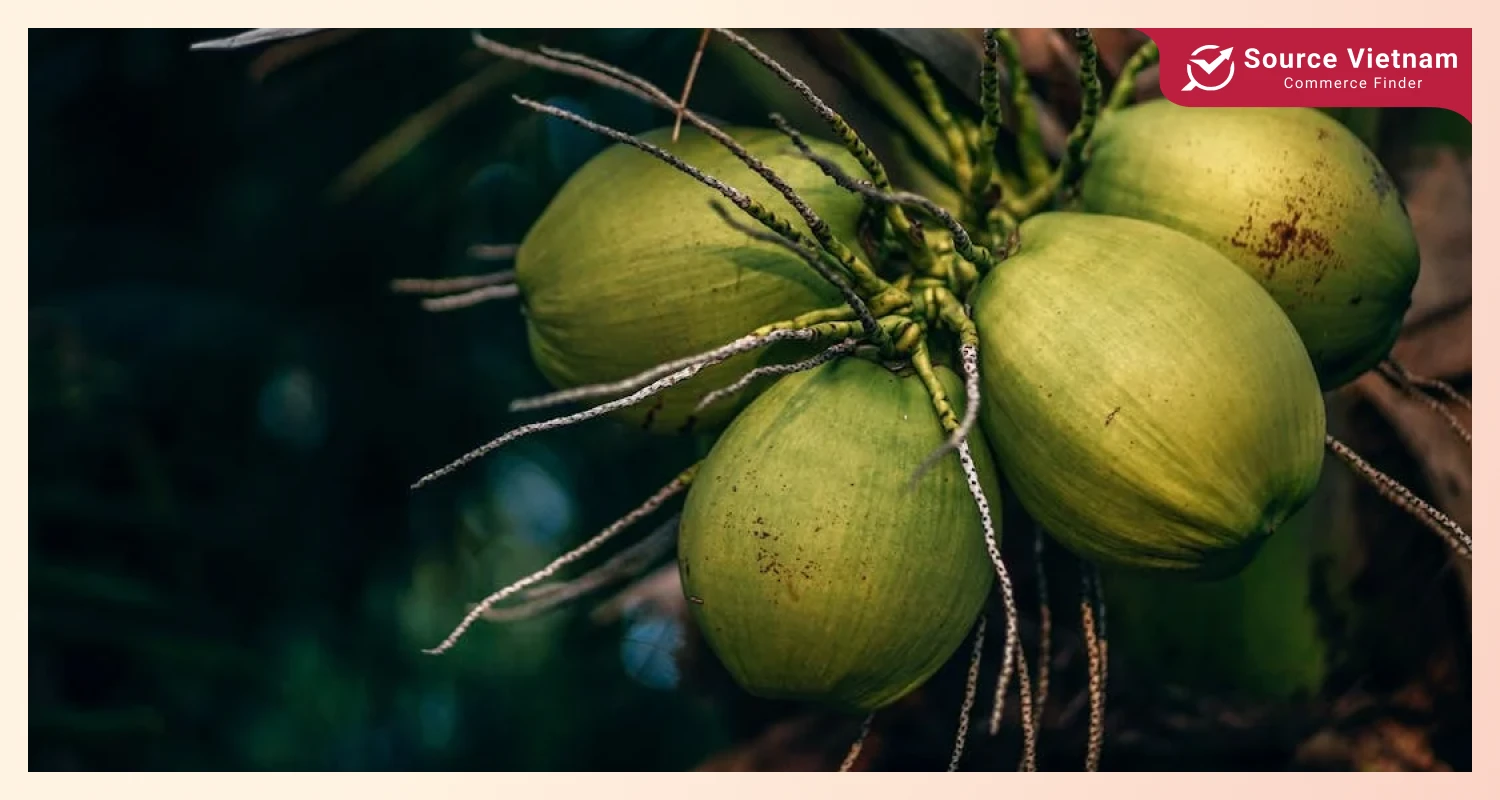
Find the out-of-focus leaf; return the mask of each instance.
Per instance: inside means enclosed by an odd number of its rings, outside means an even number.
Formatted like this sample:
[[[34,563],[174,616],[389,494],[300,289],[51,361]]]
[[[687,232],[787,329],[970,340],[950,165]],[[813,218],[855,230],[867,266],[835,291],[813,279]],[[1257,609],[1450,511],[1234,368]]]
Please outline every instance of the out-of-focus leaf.
[[[919,56],[931,67],[948,80],[976,105],[980,102],[979,79],[983,57],[982,47],[971,33],[957,29],[935,28],[931,29],[879,28],[878,32]],[[1008,85],[1009,77],[1001,70],[1002,85]]]
[[[456,115],[472,105],[485,95],[522,73],[525,67],[514,62],[501,61],[490,65],[452,89],[430,105],[416,113],[373,145],[337,177],[330,189],[331,197],[339,201],[346,200],[363,189],[393,166]]]
[[[249,68],[250,76],[257,81],[264,81],[273,73],[312,55],[343,43],[361,33],[360,29],[328,29],[319,33],[285,42],[268,48],[254,59]]]
[[[925,159],[928,168],[941,173],[949,173],[947,149],[941,134],[916,99],[882,67],[878,61],[849,34],[841,31],[823,34],[809,33],[816,43],[815,54],[820,60],[830,65],[833,71],[849,83],[861,98],[882,110]]]

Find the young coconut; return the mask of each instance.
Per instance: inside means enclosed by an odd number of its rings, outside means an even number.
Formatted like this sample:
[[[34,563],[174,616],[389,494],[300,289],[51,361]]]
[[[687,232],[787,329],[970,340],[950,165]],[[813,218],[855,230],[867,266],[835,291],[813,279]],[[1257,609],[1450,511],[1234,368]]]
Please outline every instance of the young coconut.
[[[1158,680],[1197,689],[1265,700],[1288,700],[1316,695],[1341,657],[1341,635],[1355,620],[1346,566],[1355,555],[1333,530],[1334,494],[1326,485],[1270,538],[1251,563],[1238,574],[1218,581],[1182,581],[1168,575],[1111,570],[1103,582],[1114,622],[1116,650],[1139,669]]]
[[[522,106],[574,123],[645,153],[717,193],[765,230],[755,230],[717,205],[718,222],[758,243],[770,243],[795,255],[837,291],[844,304],[819,308],[758,327],[710,350],[653,364],[634,375],[564,390],[522,405],[533,408],[578,400],[613,398],[578,412],[520,426],[416,481],[415,488],[437,480],[519,438],[617,413],[675,389],[733,358],[784,342],[803,344],[817,353],[799,361],[764,364],[697,396],[696,411],[746,389],[756,378],[809,372],[820,375],[857,357],[878,356],[885,368],[861,362],[885,375],[892,367],[908,371],[897,407],[909,407],[911,386],[920,386],[923,411],[932,413],[925,456],[882,476],[874,469],[877,505],[903,490],[927,492],[932,470],[951,473],[955,453],[972,515],[969,536],[995,572],[1005,610],[1004,648],[992,733],[1011,677],[1018,683],[1023,733],[1022,769],[1036,769],[1036,739],[1029,671],[1020,643],[1014,591],[999,550],[991,499],[993,485],[986,448],[972,449],[981,398],[978,368],[979,334],[961,300],[984,273],[1003,260],[1015,238],[1012,226],[985,230],[985,242],[975,240],[952,213],[925,197],[894,189],[879,161],[844,120],[804,84],[738,34],[718,31],[774,72],[813,106],[868,180],[853,177],[839,159],[772,116],[798,154],[859,201],[874,241],[863,258],[847,245],[787,180],[746,146],[639,77],[581,55],[546,49],[537,55],[476,37],[476,43],[493,53],[614,88],[676,113],[773,188],[807,227],[799,230],[766,204],[655,143],[601,125],[559,108],[516,96]],[[633,555],[568,583],[543,583],[697,480],[695,466],[622,520],[539,571],[491,594],[472,609],[445,640],[427,652],[445,653],[477,619],[526,616],[632,569],[642,560]],[[852,708],[875,708],[918,685],[947,655],[932,650],[934,636],[919,636],[917,646],[886,642],[886,684],[906,673],[910,686],[886,685],[882,702],[878,674],[835,689],[825,702]],[[968,684],[961,707],[950,770],[961,761],[974,703],[986,622],[975,623]],[[962,406],[952,402],[960,382],[933,364],[949,354],[962,372]],[[883,524],[895,530],[911,530],[917,522],[897,508]],[[959,514],[938,501],[935,513],[939,521]],[[898,278],[888,281],[865,263],[868,258]],[[857,759],[860,743],[855,742],[845,766]],[[877,630],[864,651],[882,642]],[[934,661],[923,667],[921,649]],[[496,608],[512,598],[523,604]],[[1001,198],[983,192],[987,203]],[[942,230],[923,232],[933,222]]]
[[[1148,220],[1176,229],[1213,247],[1260,282],[1292,320],[1310,354],[1325,391],[1342,385],[1385,360],[1398,335],[1419,271],[1419,253],[1412,226],[1394,182],[1373,153],[1347,128],[1317,110],[1297,108],[1188,108],[1160,99],[1104,115],[1094,132],[1091,159],[1081,185],[1081,206],[1084,211]]]
[[[1249,562],[1265,537],[1304,503],[1316,486],[1323,457],[1325,411],[1313,366],[1287,318],[1256,282],[1205,244],[1154,223],[1101,215],[1055,212],[1035,216],[1020,226],[1021,250],[985,277],[971,303],[979,333],[984,396],[980,417],[1003,471],[1026,510],[1058,540],[1084,558],[1109,566],[1165,570],[1208,577],[1234,574]]]
[[[704,461],[684,504],[679,541],[679,567],[691,610],[712,649],[746,691],[761,697],[810,701],[864,713],[891,704],[924,682],[954,653],[973,626],[994,581],[979,518],[957,458],[942,459],[908,490],[911,468],[945,441],[922,380],[853,356],[780,380],[737,415]],[[983,491],[993,506],[1000,502],[993,465],[977,430],[970,435]],[[954,373],[938,366],[938,378],[954,397],[964,396]]]
[[[791,251],[725,224],[710,205],[717,193],[631,145],[617,144],[598,155],[570,178],[522,242],[515,264],[534,362],[559,389],[615,381],[732,340],[762,325],[841,304],[840,292]],[[763,360],[776,361],[807,352],[793,343],[735,357],[656,397],[652,403],[620,411],[620,418],[653,430],[712,429],[725,421],[745,395],[722,397],[706,409],[696,410],[700,396],[733,383]],[[812,164],[797,155],[775,130],[736,129],[726,131],[791,185],[844,242],[855,242],[863,201],[833,184]],[[788,204],[731,154],[702,132],[688,128],[674,144],[668,128],[639,137],[731,185],[744,187],[757,201],[791,219],[796,216]],[[842,149],[817,142],[818,152],[841,163],[853,164]]]

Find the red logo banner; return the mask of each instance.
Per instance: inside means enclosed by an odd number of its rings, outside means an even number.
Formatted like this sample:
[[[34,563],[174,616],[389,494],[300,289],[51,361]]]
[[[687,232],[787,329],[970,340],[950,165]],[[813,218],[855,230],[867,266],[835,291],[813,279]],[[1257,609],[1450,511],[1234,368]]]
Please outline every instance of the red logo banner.
[[[1163,94],[1171,102],[1185,106],[1254,107],[1435,107],[1453,110],[1472,122],[1472,29],[1422,29],[1153,29],[1141,29],[1160,49],[1160,83]]]

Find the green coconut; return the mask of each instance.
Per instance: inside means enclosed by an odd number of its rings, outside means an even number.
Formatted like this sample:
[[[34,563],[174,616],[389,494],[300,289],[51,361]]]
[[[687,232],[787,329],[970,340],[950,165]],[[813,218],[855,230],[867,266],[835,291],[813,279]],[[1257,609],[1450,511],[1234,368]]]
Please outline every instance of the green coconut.
[[[926,681],[958,648],[977,619],[993,581],[979,514],[956,456],[948,456],[908,489],[911,473],[945,438],[921,380],[860,358],[846,358],[780,380],[735,417],[702,465],[687,496],[681,522],[679,548],[680,572],[691,610],[709,645],[742,688],[759,697],[813,702],[844,710],[869,711],[892,703]],[[982,434],[971,436],[976,465],[998,524],[1000,495]],[[962,399],[962,386],[953,373],[939,367],[940,378],[951,396]]]
[[[1223,577],[1243,569],[1265,538],[1304,503],[1317,485],[1324,449],[1324,409],[1316,375],[1294,328],[1264,290],[1211,247],[1163,226],[1120,217],[1062,212],[1034,216],[1020,226],[1020,251],[985,276],[971,303],[979,335],[983,399],[980,418],[1004,474],[1027,512],[1073,552],[1107,566],[1163,570],[1204,577]]]
[[[544,376],[559,388],[621,380],[667,361],[689,356],[729,343],[763,325],[843,302],[838,292],[795,254],[774,244],[756,240],[726,223],[709,205],[716,200],[749,225],[756,224],[712,189],[632,146],[618,144],[601,152],[570,177],[522,242],[515,265],[527,320],[531,353]],[[804,352],[797,344],[784,344],[731,359],[645,402],[619,412],[618,417],[654,431],[715,428],[764,383],[723,399],[694,417],[694,407],[704,394],[730,384],[763,361],[775,361]],[[731,128],[728,132],[790,184],[851,248],[858,248],[857,227],[862,200],[838,187],[776,131]],[[694,129],[685,129],[675,144],[667,130],[655,131],[641,137],[746,193],[805,231],[801,218],[775,190],[718,143]],[[813,148],[853,171],[859,168],[842,149],[816,142]]]
[[[1336,388],[1376,365],[1389,353],[1408,309],[1420,262],[1417,241],[1396,185],[1373,153],[1348,129],[1322,112],[1296,108],[1186,108],[1160,99],[1106,115],[1095,131],[1091,163],[1081,185],[1082,210],[1158,222],[1199,239],[1215,248],[1258,280],[1282,307],[1302,336],[1325,389]]]
[[[1199,690],[1257,699],[1287,700],[1314,695],[1321,690],[1341,658],[1344,644],[1339,638],[1353,616],[1347,578],[1348,543],[1332,533],[1334,493],[1324,483],[1310,501],[1270,537],[1250,564],[1237,575],[1214,581],[1190,581],[1159,573],[1122,570],[1105,571],[1102,581],[1108,609],[1111,653],[1161,681]]]

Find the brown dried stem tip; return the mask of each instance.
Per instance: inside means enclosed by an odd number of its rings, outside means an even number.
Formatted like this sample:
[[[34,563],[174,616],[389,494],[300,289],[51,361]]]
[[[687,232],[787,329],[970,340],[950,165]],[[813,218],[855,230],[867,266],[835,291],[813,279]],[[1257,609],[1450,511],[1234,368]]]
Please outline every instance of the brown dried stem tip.
[[[713,29],[704,29],[695,50],[678,104],[672,136],[673,143],[678,140],[686,106],[697,73],[711,33]]]

